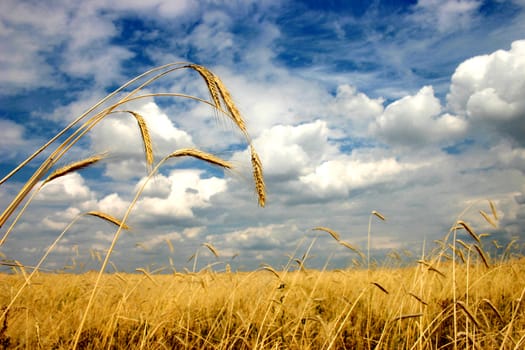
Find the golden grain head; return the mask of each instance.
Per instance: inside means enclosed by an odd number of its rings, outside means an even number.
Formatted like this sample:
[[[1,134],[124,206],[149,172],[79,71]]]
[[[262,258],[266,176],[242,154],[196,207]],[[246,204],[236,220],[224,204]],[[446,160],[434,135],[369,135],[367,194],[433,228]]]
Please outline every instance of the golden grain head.
[[[147,166],[149,171],[151,171],[154,160],[152,140],[146,123],[144,118],[139,114],[135,112],[131,111],[125,111],[133,115],[137,122],[139,129],[141,133],[141,137],[143,142],[146,161]]]
[[[219,254],[216,248],[210,243],[203,243],[202,245],[206,247],[214,256],[218,258],[219,256]]]
[[[364,260],[365,260],[365,256],[363,252],[361,252],[361,250],[355,246],[345,241],[341,240],[338,243],[343,246],[347,248],[360,255],[360,257]]]
[[[205,67],[195,64],[191,64],[186,66],[187,67],[194,70],[199,73],[204,80],[206,84],[211,97],[216,108],[221,109],[220,96],[214,75]]]
[[[190,148],[184,148],[186,149],[181,149],[174,152],[169,155],[168,158],[184,157],[187,156],[199,159],[207,162],[211,164],[217,165],[224,168],[231,169],[233,168],[232,164],[218,157],[213,155],[196,149]]]
[[[89,166],[98,162],[106,157],[108,155],[105,153],[96,155],[86,158],[82,160],[71,163],[54,171],[54,172],[50,174],[46,180],[44,180],[43,185],[57,178],[64,176],[68,174],[85,168]]]
[[[482,216],[489,224],[495,228],[497,228],[497,224],[487,213],[482,210],[479,211]]]
[[[258,202],[261,207],[264,207],[266,203],[266,188],[264,180],[263,170],[262,163],[254,147],[250,143],[250,148],[252,168],[253,177],[256,188],[256,190],[258,197]]]
[[[94,216],[102,219],[117,226],[122,227],[122,229],[128,230],[131,228],[127,225],[122,223],[121,221],[110,215],[102,212],[96,211],[91,211],[84,214],[87,215]]]
[[[498,317],[501,322],[504,322],[503,316],[501,314],[494,304],[488,299],[485,298],[481,300],[481,301],[488,305],[492,310]]]
[[[419,302],[425,306],[428,306],[428,303],[423,300],[422,298],[415,294],[411,292],[408,292],[408,294],[414,298]]]
[[[263,266],[263,269],[270,272],[280,280],[281,280],[281,278],[278,272],[272,267],[268,265],[264,265],[266,266]]]
[[[379,211],[374,210],[373,209],[372,214],[377,217],[383,221],[387,220],[386,219],[385,216],[378,212]]]
[[[229,113],[229,116],[232,120],[239,128],[248,139],[248,133],[246,125],[244,120],[241,115],[232,98],[229,92],[222,82],[218,76],[214,75],[213,77],[216,85]]]
[[[475,249],[478,253],[482,260],[484,264],[487,268],[490,268],[489,260],[487,256],[482,248],[476,244],[474,246]]]
[[[377,282],[371,282],[371,284],[375,286],[379,289],[386,294],[389,294],[388,290],[380,284]]]
[[[328,228],[319,226],[319,227],[312,228],[314,229],[312,230],[323,231],[329,233],[335,240],[339,242],[340,240],[340,234],[335,231]]]
[[[479,237],[469,225],[465,222],[461,220],[457,222],[457,224],[463,227],[479,244],[481,244],[480,238]]]
[[[495,204],[494,203],[492,200],[489,200],[489,205],[491,209],[491,211],[495,220],[497,221],[499,220],[498,215]]]

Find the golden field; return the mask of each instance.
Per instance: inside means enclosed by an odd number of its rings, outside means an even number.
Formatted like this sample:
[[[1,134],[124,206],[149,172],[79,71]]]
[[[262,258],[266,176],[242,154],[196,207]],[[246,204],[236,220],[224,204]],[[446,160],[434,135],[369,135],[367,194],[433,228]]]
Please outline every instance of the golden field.
[[[93,155],[59,168],[60,160],[102,120],[121,114],[132,114],[142,139],[147,175],[137,189],[122,217],[94,209],[78,214],[57,236],[35,266],[26,266],[14,259],[1,255],[0,264],[12,267],[13,273],[0,274],[0,349],[431,349],[525,349],[525,259],[516,239],[509,242],[503,252],[491,255],[482,241],[486,234],[477,234],[465,221],[457,220],[437,250],[404,268],[393,262],[379,268],[371,259],[371,221],[374,216],[384,221],[386,217],[373,210],[370,216],[366,254],[328,228],[318,227],[313,229],[327,232],[339,243],[360,256],[355,268],[340,270],[310,270],[305,265],[308,253],[300,259],[290,258],[290,264],[280,272],[269,266],[250,272],[213,271],[210,266],[199,272],[155,274],[139,268],[140,274],[106,273],[114,249],[123,231],[129,229],[127,221],[148,183],[165,163],[188,157],[227,170],[234,164],[196,148],[176,149],[166,155],[155,155],[147,123],[139,113],[124,108],[126,104],[146,98],[182,98],[209,105],[215,113],[230,120],[244,137],[249,155],[254,188],[260,207],[266,204],[266,191],[262,164],[247,131],[245,122],[222,81],[205,67],[184,63],[171,63],[151,70],[133,79],[103,99],[77,118],[0,180],[0,186],[42,153],[47,157],[28,179],[0,215],[0,226],[6,229],[0,237],[0,247],[13,235],[27,208],[41,189],[51,181],[108,159],[108,154]],[[46,273],[39,269],[70,228],[83,216],[92,216],[118,227],[96,271],[80,274]],[[198,73],[209,91],[210,100],[173,92],[147,93],[150,84],[172,73],[189,70]],[[480,211],[481,216],[494,228],[498,228],[498,211],[490,200],[490,214]],[[457,230],[465,230],[468,241],[457,239]],[[219,255],[211,243],[203,243],[215,256]]]
[[[525,345],[525,308],[523,301],[525,290],[525,259],[515,259],[488,268],[483,264],[441,264],[419,263],[416,267],[326,271],[311,270],[283,272],[264,270],[234,273],[205,271],[193,273],[162,275],[140,274],[104,274],[78,343],[80,349],[366,349],[522,349]],[[55,274],[37,273],[12,307],[0,326],[0,348],[70,349],[97,277],[97,273],[71,274]],[[5,307],[24,282],[24,274],[0,275],[0,306]]]

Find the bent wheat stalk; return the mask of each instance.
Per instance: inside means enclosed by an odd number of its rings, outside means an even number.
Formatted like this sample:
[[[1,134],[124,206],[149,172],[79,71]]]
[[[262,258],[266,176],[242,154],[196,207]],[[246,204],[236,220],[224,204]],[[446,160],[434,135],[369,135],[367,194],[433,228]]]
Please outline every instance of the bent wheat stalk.
[[[30,198],[26,202],[0,241],[0,246],[4,244],[10,233],[36,195],[41,190],[43,186],[52,181],[56,179],[64,176],[73,172],[83,169],[92,165],[100,161],[106,157],[108,153],[102,153],[104,154],[95,155],[79,161],[71,163],[63,167],[58,169],[51,174],[43,181],[38,189],[34,191]]]
[[[98,291],[101,278],[108,265],[110,257],[114,249],[122,231],[125,226],[130,214],[144,190],[146,186],[152,178],[166,161],[172,158],[185,157],[187,156],[196,158],[204,161],[224,168],[231,169],[232,165],[224,160],[211,154],[195,149],[191,149],[187,148],[176,151],[163,158],[148,175],[141,185],[127,209],[112,240],[101,267],[100,268],[91,294],[75,336],[72,348],[76,349],[78,345],[84,324]]]
[[[101,212],[96,211],[92,211],[82,214],[78,215],[69,223],[55,240],[48,248],[45,253],[42,257],[29,276],[25,280],[24,284],[19,288],[17,292],[13,297],[10,302],[4,309],[4,311],[0,317],[0,321],[4,319],[7,314],[12,306],[21,294],[24,289],[29,285],[32,278],[35,274],[40,268],[48,256],[69,229],[82,217],[87,215],[92,216],[98,217],[108,222],[118,226],[122,226],[122,228],[127,230],[130,228],[119,220],[108,214]]]
[[[212,103],[189,95],[170,93],[156,93],[137,96],[138,92],[157,80],[177,70],[187,68],[196,69],[194,65],[186,63],[171,63],[151,70],[131,80],[100,101],[72,122],[1,180],[0,184],[6,181],[38,155],[81,122],[84,122],[57,147],[33,174],[0,216],[0,227],[2,227],[8,219],[36,185],[63,155],[98,123],[108,115],[114,112],[117,107],[125,103],[142,98],[167,96],[188,98],[211,104],[214,108],[234,121],[245,137],[247,142],[251,147],[251,141],[246,129],[245,123],[233,102],[229,93],[222,83],[219,78],[202,66],[197,66],[207,77],[207,85],[214,102]],[[265,187],[262,178],[262,167],[255,151],[251,150],[252,161],[254,170],[254,178],[258,180],[256,186],[260,205],[264,207],[265,199]],[[111,99],[115,97],[125,89],[140,80],[146,78],[153,73],[157,73],[138,86],[115,103],[97,113],[86,121],[84,121],[91,113]],[[222,109],[215,100],[218,96],[222,97],[226,110]],[[138,118],[139,126],[145,126]],[[141,128],[143,138],[145,128]],[[146,157],[150,151],[146,150]],[[144,145],[147,149],[147,141]]]

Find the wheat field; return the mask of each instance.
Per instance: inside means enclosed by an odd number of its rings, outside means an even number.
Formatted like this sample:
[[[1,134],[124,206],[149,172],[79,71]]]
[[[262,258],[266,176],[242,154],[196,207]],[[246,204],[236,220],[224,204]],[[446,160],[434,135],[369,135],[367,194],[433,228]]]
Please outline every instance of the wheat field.
[[[99,285],[99,294],[85,323],[78,342],[78,349],[388,349],[521,349],[525,344],[525,307],[522,302],[525,290],[525,259],[515,259],[487,268],[483,263],[457,264],[454,289],[451,263],[434,266],[421,263],[417,267],[327,271],[312,270],[294,271],[214,272],[206,269],[198,273],[148,274],[104,274]],[[38,273],[6,315],[0,328],[0,348],[69,349],[98,275],[92,272],[77,275]],[[0,305],[7,305],[15,292],[25,282],[23,273],[0,275]]]
[[[520,349],[525,348],[525,259],[518,248],[521,243],[512,241],[498,256],[487,251],[486,237],[477,234],[467,221],[458,220],[433,251],[411,262],[405,267],[390,263],[380,264],[371,260],[370,227],[372,219],[387,220],[381,213],[373,210],[370,216],[367,251],[363,252],[328,227],[311,228],[325,232],[350,252],[358,255],[357,264],[341,270],[314,270],[307,266],[308,253],[291,257],[288,265],[280,268],[266,265],[253,272],[232,272],[228,264],[219,272],[210,266],[199,271],[155,273],[139,267],[136,274],[106,272],[113,250],[123,230],[129,229],[127,221],[146,185],[166,162],[189,157],[223,169],[230,169],[233,165],[220,157],[196,148],[174,149],[170,154],[154,154],[148,127],[143,116],[125,107],[127,103],[145,98],[184,98],[209,105],[218,115],[231,121],[244,138],[252,167],[254,191],[261,208],[266,204],[266,191],[262,163],[252,142],[244,120],[222,81],[205,67],[186,63],[174,63],[153,69],[131,80],[78,117],[0,181],[0,185],[7,182],[21,169],[40,155],[47,155],[0,216],[1,237],[0,246],[13,235],[36,194],[47,184],[67,174],[81,170],[106,159],[108,154],[93,155],[59,168],[58,161],[102,120],[123,113],[133,115],[143,143],[144,161],[148,175],[136,191],[123,217],[93,210],[79,214],[55,239],[36,266],[24,266],[22,262],[0,259],[0,265],[11,267],[11,272],[0,274],[0,349]],[[43,272],[40,268],[69,228],[85,214],[110,223],[116,230],[97,271],[72,274]],[[144,93],[151,84],[167,76],[185,70],[196,71],[207,87],[209,99],[170,92]],[[493,202],[489,201],[491,211],[479,213],[490,225],[498,227],[498,216]],[[209,243],[202,244],[217,256],[219,252]],[[459,230],[466,233],[468,241],[456,238]]]

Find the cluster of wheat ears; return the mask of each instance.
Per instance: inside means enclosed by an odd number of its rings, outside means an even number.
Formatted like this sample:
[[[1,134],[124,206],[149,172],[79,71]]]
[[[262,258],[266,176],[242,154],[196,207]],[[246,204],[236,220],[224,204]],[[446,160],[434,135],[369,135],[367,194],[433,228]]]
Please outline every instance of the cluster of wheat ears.
[[[316,227],[312,229],[328,233],[338,245],[348,248],[359,268],[333,271],[308,269],[307,260],[319,234],[300,257],[292,254],[287,265],[277,269],[269,265],[251,273],[231,272],[229,264],[221,274],[207,268],[196,272],[197,252],[189,259],[194,259],[194,271],[161,276],[142,268],[136,269],[143,274],[104,274],[122,230],[128,230],[127,220],[148,182],[166,161],[183,157],[191,157],[225,169],[233,168],[231,163],[215,155],[193,148],[176,149],[156,162],[148,126],[143,116],[125,106],[130,102],[148,98],[185,98],[209,105],[220,115],[230,119],[243,135],[250,153],[253,177],[259,205],[264,206],[266,201],[262,164],[249,136],[245,122],[222,81],[206,67],[185,63],[174,63],[155,68],[133,79],[103,99],[72,122],[0,181],[0,186],[45,150],[49,154],[0,216],[0,227],[8,226],[0,241],[1,248],[37,193],[55,179],[100,162],[108,154],[98,154],[57,169],[56,165],[70,149],[103,120],[123,113],[133,115],[142,139],[148,175],[136,192],[122,218],[94,210],[79,214],[57,237],[29,274],[19,261],[9,262],[17,274],[1,274],[0,293],[0,347],[52,348],[163,349],[175,348],[244,349],[373,349],[493,349],[520,349],[525,347],[525,318],[523,308],[525,293],[525,265],[521,253],[515,258],[512,252],[519,244],[514,240],[504,247],[499,259],[490,256],[484,241],[487,234],[478,234],[460,215],[448,233],[432,252],[422,254],[415,267],[405,268],[379,267],[370,259],[372,218],[385,221],[386,217],[376,210],[370,213],[368,228],[368,244],[365,252],[342,238],[339,233],[327,227]],[[102,219],[118,227],[97,272],[69,276],[66,283],[63,275],[42,273],[40,268],[50,253],[77,220],[87,216]],[[193,70],[201,76],[209,92],[209,100],[178,93],[144,93],[145,88],[160,79],[180,70]],[[479,212],[486,222],[496,228],[500,219],[495,204],[489,200],[489,210]],[[216,258],[221,254],[211,243],[203,243]],[[459,230],[466,238],[458,238]]]
[[[89,211],[76,217],[57,238],[47,251],[29,277],[26,284],[37,271],[49,253],[72,225],[81,217],[87,215],[100,218],[118,226],[101,267],[93,292],[84,315],[88,312],[95,296],[100,279],[108,264],[111,254],[122,231],[128,229],[126,222],[137,201],[143,192],[148,182],[167,160],[183,157],[191,157],[225,169],[232,169],[231,163],[215,155],[193,148],[176,149],[154,164],[155,156],[148,126],[143,116],[132,110],[126,109],[126,105],[133,101],[149,98],[171,97],[189,99],[210,105],[220,115],[230,119],[238,128],[246,140],[250,151],[253,176],[259,205],[264,208],[266,197],[262,164],[249,136],[246,124],[227,89],[219,77],[203,66],[189,63],[171,63],[150,70],[136,77],[108,95],[74,120],[1,180],[0,185],[4,183],[41,153],[50,148],[55,147],[28,180],[0,216],[0,229],[20,206],[26,201],[0,240],[0,246],[2,246],[34,197],[45,185],[56,179],[94,164],[105,158],[107,154],[94,155],[54,170],[55,166],[71,149],[76,144],[98,124],[105,119],[121,113],[129,113],[135,118],[142,139],[148,174],[146,179],[136,193],[123,217],[119,219],[108,213],[97,211]],[[211,98],[207,100],[187,94],[167,92],[157,93],[142,93],[145,89],[158,80],[176,71],[189,70],[196,71],[203,78]],[[3,312],[2,319],[23,289],[23,287]],[[85,317],[79,328],[74,347],[76,347]]]

